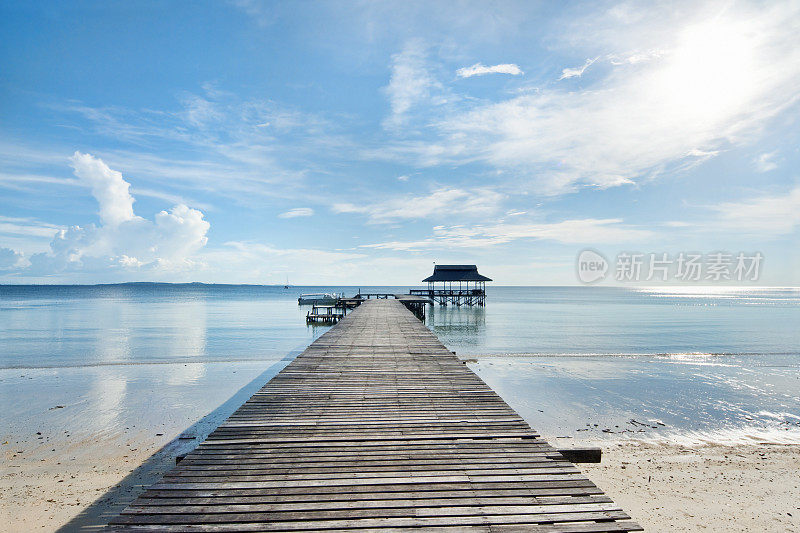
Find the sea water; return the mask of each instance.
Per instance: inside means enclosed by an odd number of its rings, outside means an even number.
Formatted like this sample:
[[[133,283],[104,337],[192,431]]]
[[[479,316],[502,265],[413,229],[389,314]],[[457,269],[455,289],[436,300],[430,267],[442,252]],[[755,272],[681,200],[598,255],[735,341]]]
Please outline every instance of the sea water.
[[[693,441],[750,440],[800,443],[800,290],[794,288],[682,288],[638,289],[601,287],[489,287],[486,308],[428,306],[426,325],[543,435],[586,440],[616,438],[662,438]],[[170,439],[246,386],[260,385],[328,328],[305,324],[306,307],[297,306],[297,296],[307,292],[407,292],[409,287],[295,287],[145,284],[92,286],[0,286],[0,439],[11,444],[28,442],[27,453],[61,443],[92,454],[92,444],[133,439],[131,431]]]

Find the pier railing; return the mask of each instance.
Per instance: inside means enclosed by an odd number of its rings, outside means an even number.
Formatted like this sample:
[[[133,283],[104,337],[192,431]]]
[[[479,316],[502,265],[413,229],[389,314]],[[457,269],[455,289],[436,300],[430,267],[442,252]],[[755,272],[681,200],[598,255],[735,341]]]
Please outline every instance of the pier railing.
[[[451,304],[458,306],[465,305],[474,306],[472,305],[485,306],[485,289],[413,289],[409,291],[411,295],[422,296],[426,297],[439,304],[444,306]]]

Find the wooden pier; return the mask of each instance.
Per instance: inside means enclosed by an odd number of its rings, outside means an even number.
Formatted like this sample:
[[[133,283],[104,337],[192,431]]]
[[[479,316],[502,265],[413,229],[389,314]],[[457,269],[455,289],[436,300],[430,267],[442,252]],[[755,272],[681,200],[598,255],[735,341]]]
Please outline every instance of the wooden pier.
[[[366,300],[283,369],[192,452],[108,525],[110,531],[463,531],[601,532],[642,530],[629,517],[559,453],[538,437],[525,421],[444,346],[398,299]]]
[[[306,322],[309,324],[314,323],[333,324],[337,322],[345,316],[347,307],[337,303],[337,305],[313,305],[312,310],[309,311],[306,316]]]

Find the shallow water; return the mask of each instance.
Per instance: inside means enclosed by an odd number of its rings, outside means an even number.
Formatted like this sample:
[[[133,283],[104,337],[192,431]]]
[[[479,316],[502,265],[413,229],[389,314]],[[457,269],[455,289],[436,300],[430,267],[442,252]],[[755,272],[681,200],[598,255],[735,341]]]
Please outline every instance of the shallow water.
[[[150,446],[162,446],[227,400],[235,392],[272,367],[280,365],[281,361],[260,362],[149,364],[0,370],[0,402],[3,406],[1,439],[6,452],[18,460],[37,461],[56,454],[74,459],[87,459],[94,455],[120,455],[120,448],[134,450]]]
[[[463,357],[478,359],[471,367],[548,438],[562,435],[581,439],[630,437],[665,438],[733,438],[796,439],[799,405],[800,289],[671,289],[657,290],[587,287],[492,287],[486,308],[428,307],[427,324],[447,346]],[[305,325],[306,308],[297,306],[296,298],[302,292],[357,292],[355,287],[292,287],[134,284],[111,286],[0,286],[0,424],[2,441],[31,443],[30,449],[47,448],[57,436],[81,443],[131,439],[132,426],[149,434],[176,435],[289,354],[298,352],[329,328]],[[409,287],[363,287],[364,292],[406,292]]]
[[[516,353],[539,354],[606,354],[753,353],[766,354],[797,353],[800,349],[800,289],[770,288],[746,289],[722,288],[670,288],[663,290],[602,287],[498,287],[488,293],[486,308],[435,307],[429,313],[428,324],[443,342],[460,353],[477,355]]]
[[[595,441],[627,439],[663,440],[688,444],[711,442],[719,443],[760,442],[800,444],[800,357],[796,354],[779,355],[671,356],[481,357],[470,367],[543,435],[549,439],[561,437],[583,441]]]

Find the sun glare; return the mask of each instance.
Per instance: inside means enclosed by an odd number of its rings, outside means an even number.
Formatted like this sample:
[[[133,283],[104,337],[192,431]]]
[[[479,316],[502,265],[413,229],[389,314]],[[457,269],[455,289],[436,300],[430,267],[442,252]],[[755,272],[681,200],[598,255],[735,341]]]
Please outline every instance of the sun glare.
[[[692,120],[701,119],[710,124],[736,113],[749,101],[757,88],[753,74],[755,46],[752,34],[744,24],[716,21],[686,28],[681,34],[676,47],[670,55],[667,64],[658,79],[664,102],[674,115]]]

